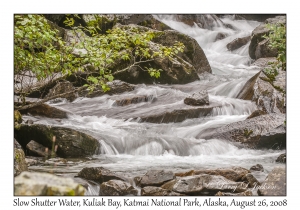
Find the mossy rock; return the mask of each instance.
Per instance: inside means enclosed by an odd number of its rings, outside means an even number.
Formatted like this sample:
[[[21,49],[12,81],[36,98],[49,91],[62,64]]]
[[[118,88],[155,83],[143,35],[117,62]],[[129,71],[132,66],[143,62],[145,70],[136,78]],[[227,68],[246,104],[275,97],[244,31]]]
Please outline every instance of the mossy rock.
[[[28,170],[26,161],[25,160],[25,155],[23,150],[21,149],[19,149],[15,148],[14,151],[14,176],[16,176],[20,174],[21,172],[26,171]]]
[[[14,113],[14,122],[17,123],[15,122],[20,123],[22,122],[22,117],[21,113],[17,110],[15,110]]]
[[[79,184],[75,183],[73,179],[64,177],[60,177],[52,174],[35,172],[24,172],[15,178],[14,185],[14,195],[17,196],[55,196],[53,195],[60,196],[83,196],[85,193],[85,188]]]
[[[32,140],[34,140],[39,143],[48,148],[52,148],[53,140],[54,135],[56,138],[55,144],[58,145],[57,154],[60,157],[82,157],[94,155],[99,149],[100,145],[99,141],[91,136],[76,130],[68,128],[58,127],[52,127],[44,125],[36,124],[30,125],[26,125],[22,124],[19,130],[15,130],[15,136],[24,149],[28,143]]]

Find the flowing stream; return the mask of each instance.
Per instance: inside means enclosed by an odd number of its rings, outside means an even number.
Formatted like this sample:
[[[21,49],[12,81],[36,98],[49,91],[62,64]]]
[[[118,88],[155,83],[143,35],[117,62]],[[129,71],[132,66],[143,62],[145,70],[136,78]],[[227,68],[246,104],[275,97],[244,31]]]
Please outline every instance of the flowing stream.
[[[258,180],[264,180],[265,176],[274,168],[276,158],[285,151],[279,150],[255,150],[246,148],[238,144],[218,139],[201,139],[201,133],[205,130],[215,128],[231,123],[244,120],[257,108],[253,102],[235,98],[248,79],[259,71],[257,67],[250,67],[251,60],[248,54],[249,43],[233,52],[227,50],[226,45],[234,39],[251,35],[254,28],[261,23],[255,21],[235,20],[229,16],[221,19],[224,23],[232,25],[234,29],[227,28],[223,26],[216,26],[211,30],[199,28],[196,24],[192,27],[173,20],[172,16],[164,15],[155,17],[174,29],[195,38],[204,51],[210,63],[213,73],[200,75],[200,80],[184,85],[138,85],[133,91],[114,96],[105,95],[100,97],[90,98],[79,98],[71,103],[66,100],[59,103],[48,103],[52,105],[70,112],[69,118],[59,121],[49,118],[26,116],[24,118],[33,119],[37,123],[74,128],[85,132],[97,138],[102,146],[99,153],[86,160],[80,160],[68,159],[67,163],[57,164],[54,168],[50,160],[43,166],[31,166],[30,170],[41,171],[53,171],[57,174],[64,174],[73,175],[85,167],[92,167],[101,166],[118,173],[122,173],[131,178],[144,174],[147,170],[154,169],[171,170],[175,172],[186,171],[194,169],[213,169],[223,167],[239,166],[249,169],[252,165],[262,164],[265,171],[257,175]],[[210,104],[217,104],[210,115],[174,123],[156,123],[140,122],[138,117],[147,115],[151,115],[180,108],[184,105],[184,98],[201,89],[206,89],[209,94]],[[146,102],[117,107],[114,103],[117,98],[128,97],[137,95],[148,95],[150,99]],[[96,195],[99,187],[94,184],[86,194]],[[214,41],[218,33],[224,33],[228,36],[221,40]]]

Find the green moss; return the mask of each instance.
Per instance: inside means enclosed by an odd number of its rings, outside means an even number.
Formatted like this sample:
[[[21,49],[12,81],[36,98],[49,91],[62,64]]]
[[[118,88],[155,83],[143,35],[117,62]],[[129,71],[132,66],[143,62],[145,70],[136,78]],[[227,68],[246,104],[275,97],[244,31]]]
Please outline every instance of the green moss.
[[[244,129],[244,135],[247,139],[253,132],[252,130]]]
[[[68,196],[75,196],[76,194],[74,189],[69,190],[66,194]]]
[[[15,110],[14,113],[14,122],[21,123],[22,121],[22,116],[18,110]]]

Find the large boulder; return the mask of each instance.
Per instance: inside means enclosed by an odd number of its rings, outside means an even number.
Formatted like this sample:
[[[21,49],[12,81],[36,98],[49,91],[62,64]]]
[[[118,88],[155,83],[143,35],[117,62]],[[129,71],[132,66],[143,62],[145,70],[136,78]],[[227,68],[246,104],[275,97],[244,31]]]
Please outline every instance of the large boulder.
[[[55,96],[61,94],[65,93],[70,92],[70,94],[63,97],[71,101],[74,101],[77,97],[74,86],[68,81],[63,81],[65,82],[58,82],[54,87],[49,90],[49,93],[44,97],[46,98]]]
[[[51,127],[44,125],[39,124],[27,125],[22,124],[19,130],[15,129],[15,135],[19,143],[25,148],[25,146],[29,141],[34,140],[39,143],[48,148],[52,148],[53,140],[54,135],[56,138],[55,144],[58,145],[57,151],[57,155],[61,157],[80,157],[89,156],[93,155],[99,151],[100,145],[99,141],[91,136],[86,134],[79,131],[68,128],[58,127]]]
[[[209,99],[208,94],[206,90],[202,90],[202,91],[191,94],[193,95],[184,99],[184,103],[188,105],[197,106],[209,105]]]
[[[282,154],[276,159],[276,162],[282,163],[286,163],[286,153]]]
[[[60,196],[83,196],[86,190],[79,184],[74,182],[74,180],[70,178],[61,177],[51,174],[46,173],[30,172],[22,172],[19,176],[15,177],[14,184],[14,196],[54,196],[52,195]]]
[[[125,196],[132,195],[136,196],[138,194],[138,190],[128,183],[120,180],[111,180],[107,182],[103,182],[100,186],[100,195],[105,196]]]
[[[281,149],[286,147],[286,129],[283,125],[285,120],[285,114],[277,114],[273,113],[273,114],[264,115],[238,122],[231,123],[227,125],[218,128],[209,133],[204,134],[201,138],[209,139],[213,138],[224,139],[231,141],[238,142],[247,146],[251,148]]]
[[[162,32],[160,36],[153,38],[153,42],[161,44],[166,46],[170,46],[172,45],[177,41],[183,43],[185,47],[183,53],[179,52],[178,55],[179,57],[187,62],[193,66],[198,74],[204,73],[205,72],[212,73],[212,71],[209,63],[204,52],[198,43],[195,39],[187,35],[185,35],[177,31],[173,30],[168,30],[163,32]]]
[[[110,180],[117,180],[126,181],[126,178],[111,171],[102,167],[85,167],[87,168],[83,168],[78,174],[78,176],[87,180],[92,180],[98,183],[101,183],[106,182]]]
[[[181,109],[177,109],[172,111],[167,112],[163,112],[156,114],[152,115],[148,115],[146,114],[139,117],[140,121],[142,122],[161,123],[177,122],[181,122],[187,119],[192,118],[199,118],[199,116],[206,116],[210,114],[215,106],[203,106],[199,107],[193,106],[189,106],[189,108],[186,107]]]
[[[164,58],[158,57],[153,60],[151,60],[139,64],[139,67],[134,66],[127,71],[115,73],[115,78],[124,81],[135,84],[143,83],[150,84],[156,83],[167,84],[184,84],[198,80],[198,73],[207,72],[211,72],[211,68],[203,51],[195,39],[176,31],[170,30],[164,31],[162,32],[153,30],[156,35],[149,44],[150,51],[157,51],[161,45],[168,46],[174,45],[176,41],[181,42],[185,45],[184,51],[183,53],[179,52],[171,58]],[[124,69],[131,65],[129,61],[120,60],[111,67],[116,72],[119,70]],[[119,25],[114,26],[129,30],[135,29],[133,30],[148,31],[152,29],[135,25],[127,25],[125,26]],[[149,68],[161,69],[160,76],[159,78],[150,77],[148,71],[142,70]]]
[[[200,175],[191,176],[176,178],[176,182],[173,187],[173,191],[183,194],[192,195],[196,196],[199,195],[215,195],[218,191],[225,192],[237,192],[237,193],[246,191],[247,189],[247,185],[241,182],[237,182],[231,181],[221,176],[213,175],[204,174]]]
[[[20,174],[21,172],[26,171],[28,170],[26,161],[25,160],[25,155],[23,150],[22,149],[14,148],[14,176],[16,176]]]
[[[160,186],[164,184],[164,183],[169,181],[175,178],[175,176],[173,172],[172,171],[156,170],[150,170],[143,176],[142,176],[140,181],[139,184],[141,187],[150,186]]]
[[[230,51],[231,51],[235,50],[245,45],[250,41],[251,37],[252,36],[246,36],[248,37],[237,38],[232,41],[226,45],[227,49]]]
[[[263,182],[258,190],[258,194],[262,196],[286,196],[286,169],[282,167],[275,167],[268,175],[264,182]]]
[[[34,116],[42,116],[50,118],[58,118],[60,119],[67,118],[67,116],[68,112],[58,108],[51,106],[47,104],[40,104],[42,105],[35,106],[31,108],[22,110],[20,112],[23,114],[30,114]]]
[[[249,47],[249,54],[252,59],[257,59],[263,57],[274,57],[274,51],[269,47],[268,47],[264,37],[262,36],[267,35],[271,32],[270,31],[266,26],[268,25],[266,24],[286,24],[286,16],[275,16],[277,17],[267,19],[266,21],[254,29],[252,33],[251,41]],[[275,56],[277,56],[276,52]]]
[[[248,80],[237,96],[237,98],[247,100],[251,100],[256,102],[258,109],[266,113],[286,113],[286,98],[285,100],[286,87],[285,83],[286,79],[286,72],[281,70],[278,71],[278,75],[268,75],[266,68],[269,68],[269,62],[273,62],[275,58],[261,58],[254,63],[253,66],[256,66],[262,70]]]
[[[250,171],[252,172],[253,171],[259,171],[263,172],[264,170],[263,166],[261,164],[257,164],[255,165],[250,167]]]
[[[56,157],[55,148],[53,148],[53,152],[51,149],[47,148],[40,144],[32,140],[26,145],[26,154],[27,156],[31,156],[46,157],[44,158],[51,157]]]

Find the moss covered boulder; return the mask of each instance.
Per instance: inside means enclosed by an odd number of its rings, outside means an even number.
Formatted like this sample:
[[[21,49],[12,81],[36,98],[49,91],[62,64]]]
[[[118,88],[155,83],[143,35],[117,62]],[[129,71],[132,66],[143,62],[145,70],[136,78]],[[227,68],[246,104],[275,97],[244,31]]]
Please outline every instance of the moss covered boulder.
[[[182,43],[185,45],[184,52],[179,52],[178,55],[180,58],[189,63],[195,68],[196,73],[200,74],[206,72],[207,72],[211,73],[212,71],[208,61],[204,52],[198,43],[195,39],[187,35],[186,35],[174,30],[166,30],[168,31],[163,31],[163,33],[159,36],[153,39],[153,42],[167,46],[171,46],[172,45],[177,41]]]
[[[267,35],[271,32],[270,31],[267,27],[268,24],[286,24],[286,16],[276,16],[276,17],[265,20],[265,22],[260,25],[253,30],[249,47],[249,54],[252,59],[258,59],[264,57],[272,57],[277,56],[277,51],[275,51],[269,47],[268,46],[267,40],[262,36]]]
[[[19,176],[15,177],[14,184],[14,195],[17,196],[75,196],[83,196],[85,192],[85,188],[79,184],[74,182],[74,180],[70,178],[61,177],[51,174],[46,173],[30,172],[22,172]]]
[[[17,110],[15,110],[14,113],[14,127],[15,129],[19,129],[20,127],[20,123],[22,123],[22,117],[21,113]]]
[[[20,174],[21,172],[26,171],[28,170],[26,161],[25,160],[25,155],[23,150],[21,149],[14,148],[14,176],[16,176]]]
[[[171,30],[161,31],[157,31],[149,28],[131,24],[124,26],[119,24],[115,26],[125,30],[151,31],[152,30],[156,35],[149,44],[150,51],[157,51],[162,45],[168,47],[172,46],[177,42],[183,43],[185,47],[183,52],[180,52],[171,58],[158,58],[144,62],[139,64],[139,67],[135,66],[126,71],[115,74],[115,78],[124,81],[135,84],[145,83],[148,84],[158,83],[165,84],[184,84],[199,80],[198,74],[205,72],[211,72],[211,69],[207,59],[203,51],[195,39],[176,31]],[[125,61],[120,59],[112,67],[113,71],[116,72],[130,66],[130,61]],[[148,71],[144,71],[148,68],[161,69],[160,78],[150,77]]]
[[[96,153],[99,149],[100,145],[99,141],[91,136],[76,130],[68,128],[60,127],[53,127],[39,124],[27,125],[22,124],[19,130],[15,130],[15,135],[21,145],[25,148],[28,143],[32,140],[34,140],[39,143],[45,147],[52,148],[53,141],[53,137],[56,137],[55,145],[58,145],[57,151],[57,155],[61,157],[79,157],[90,156]]]

